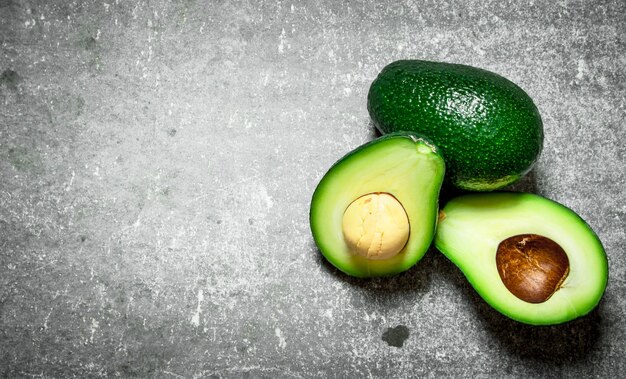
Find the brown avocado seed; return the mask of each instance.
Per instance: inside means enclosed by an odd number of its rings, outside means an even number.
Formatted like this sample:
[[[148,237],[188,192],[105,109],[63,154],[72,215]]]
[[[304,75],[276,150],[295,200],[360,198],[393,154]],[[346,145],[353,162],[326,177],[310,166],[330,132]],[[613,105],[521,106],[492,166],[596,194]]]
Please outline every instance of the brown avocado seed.
[[[559,244],[544,236],[533,234],[523,234],[510,237],[502,241],[498,246],[496,254],[496,265],[501,279],[506,288],[514,295],[524,301],[531,303],[541,303],[546,301],[559,289],[569,272],[569,260],[566,253]]]

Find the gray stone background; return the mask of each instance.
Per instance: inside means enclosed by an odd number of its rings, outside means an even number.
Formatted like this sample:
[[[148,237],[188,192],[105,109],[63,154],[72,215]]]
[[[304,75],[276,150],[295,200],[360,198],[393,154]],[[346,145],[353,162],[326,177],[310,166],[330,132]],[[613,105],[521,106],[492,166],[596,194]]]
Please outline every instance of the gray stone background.
[[[626,1],[406,1],[402,2],[314,1],[38,1],[0,0],[0,377],[290,377],[616,377],[626,371],[626,266],[625,259],[626,199]],[[315,247],[308,226],[309,200],[318,180],[336,159],[375,136],[365,107],[368,86],[383,66],[404,57],[469,64],[495,71],[518,83],[536,101],[545,122],[545,149],[531,175],[511,189],[537,192],[573,208],[594,228],[606,247],[610,266],[609,284],[601,305],[588,316],[560,326],[530,327],[506,319],[484,304],[454,265],[433,249],[410,271],[389,279],[355,280],[328,266]]]

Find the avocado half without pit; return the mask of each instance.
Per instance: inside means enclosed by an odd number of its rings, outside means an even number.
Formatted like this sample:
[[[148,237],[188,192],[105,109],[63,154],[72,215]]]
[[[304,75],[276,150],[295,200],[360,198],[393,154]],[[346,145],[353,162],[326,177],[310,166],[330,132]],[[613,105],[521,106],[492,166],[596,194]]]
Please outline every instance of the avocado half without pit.
[[[322,255],[332,264],[344,273],[358,277],[388,276],[407,270],[422,258],[428,249],[434,236],[438,212],[438,198],[445,171],[444,163],[435,146],[423,138],[413,133],[402,132],[385,135],[357,148],[336,162],[322,178],[312,197],[310,213],[310,224],[314,239]]]
[[[435,240],[436,247],[454,263],[458,266],[481,297],[494,308],[508,317],[527,324],[540,325],[559,324],[589,313],[600,301],[607,283],[608,265],[604,248],[593,230],[572,210],[558,203],[534,194],[522,193],[491,193],[466,195],[450,200],[441,212]]]

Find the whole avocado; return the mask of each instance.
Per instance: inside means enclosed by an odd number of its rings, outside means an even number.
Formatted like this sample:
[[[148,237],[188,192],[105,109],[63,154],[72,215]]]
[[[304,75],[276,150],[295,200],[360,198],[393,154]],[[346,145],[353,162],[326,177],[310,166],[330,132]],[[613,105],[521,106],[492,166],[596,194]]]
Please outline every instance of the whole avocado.
[[[481,69],[465,65],[417,60],[400,60],[386,66],[372,83],[368,95],[368,111],[375,126],[384,134],[400,131],[418,132],[433,141],[441,151],[446,163],[446,181],[461,189],[477,191],[492,191],[516,182],[530,170],[541,152],[543,143],[543,126],[539,112],[532,100],[520,87],[500,75]]]

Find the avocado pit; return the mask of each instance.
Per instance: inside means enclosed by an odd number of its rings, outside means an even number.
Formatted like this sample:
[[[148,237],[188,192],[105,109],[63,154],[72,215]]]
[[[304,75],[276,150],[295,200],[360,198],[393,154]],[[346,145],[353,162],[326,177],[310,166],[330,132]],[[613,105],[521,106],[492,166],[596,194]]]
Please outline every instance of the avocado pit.
[[[514,295],[524,301],[531,303],[541,303],[546,301],[558,290],[569,273],[569,258],[561,246],[549,238],[535,234],[522,234],[510,237],[502,241],[498,246],[496,254],[496,265],[501,279],[506,288]]]
[[[345,210],[342,222],[342,230],[346,243],[352,252],[368,259],[377,260],[388,259],[398,254],[405,246],[409,238],[410,228],[408,216],[402,204],[391,194],[382,192],[363,195],[353,201]]]

